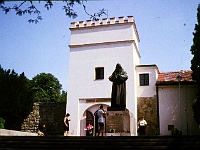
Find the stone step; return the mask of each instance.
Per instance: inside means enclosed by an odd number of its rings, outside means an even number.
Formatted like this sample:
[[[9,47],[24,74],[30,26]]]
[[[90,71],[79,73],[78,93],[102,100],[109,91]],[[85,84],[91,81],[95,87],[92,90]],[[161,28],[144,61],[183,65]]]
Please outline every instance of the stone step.
[[[109,148],[116,149],[152,149],[199,149],[200,147],[200,136],[142,136],[144,137],[136,136],[126,136],[128,137],[123,136],[95,137],[71,136],[66,137],[62,136],[46,136],[42,137],[28,136],[0,136],[0,150],[19,149],[55,149],[84,149],[82,150],[91,149],[111,149]]]

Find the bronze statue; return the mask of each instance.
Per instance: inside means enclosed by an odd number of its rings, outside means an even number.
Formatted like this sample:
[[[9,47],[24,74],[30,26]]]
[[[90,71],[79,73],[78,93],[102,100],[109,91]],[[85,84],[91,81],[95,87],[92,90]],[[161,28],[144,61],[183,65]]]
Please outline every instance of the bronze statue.
[[[112,89],[111,102],[111,106],[112,110],[125,110],[126,106],[126,81],[128,78],[127,74],[123,69],[119,63],[116,66],[116,67],[112,74],[109,78],[110,81],[113,82]]]

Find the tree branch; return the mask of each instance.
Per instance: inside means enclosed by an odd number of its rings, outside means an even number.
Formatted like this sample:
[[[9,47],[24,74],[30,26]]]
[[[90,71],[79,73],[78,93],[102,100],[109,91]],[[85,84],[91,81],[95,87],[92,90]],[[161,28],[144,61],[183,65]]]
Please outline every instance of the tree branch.
[[[18,5],[16,3],[13,7],[9,7],[5,6],[5,1],[3,0],[3,1],[1,0],[0,3],[0,9],[5,12],[5,14],[13,10],[16,12],[16,15],[21,16],[27,14],[31,15],[35,14],[36,16],[36,18],[34,19],[29,19],[28,22],[31,23],[35,23],[37,24],[41,19],[42,21],[41,13],[36,7],[33,3],[33,1],[32,0],[28,1],[25,0]],[[92,15],[87,12],[86,7],[83,3],[84,1],[87,2],[87,0],[64,0],[62,1],[66,3],[66,5],[64,5],[62,9],[65,10],[65,15],[69,17],[74,19],[75,18],[78,16],[76,12],[75,12],[73,8],[75,4],[79,4],[83,6],[85,13],[90,16],[90,19],[94,20],[98,20],[102,15],[106,15],[105,10],[105,9],[100,10],[98,13],[95,13]],[[44,6],[47,10],[50,10],[53,6],[52,0],[47,0],[44,2],[46,2]],[[26,2],[30,2],[30,6],[26,8],[22,9],[22,7]],[[38,1],[40,4],[40,0]]]
[[[83,5],[84,10],[86,14],[90,16],[90,19],[94,20],[98,20],[102,15],[106,15],[106,11],[105,13],[106,10],[104,8],[98,11],[100,12],[96,13],[95,13],[92,15],[87,12],[86,7],[87,6]]]

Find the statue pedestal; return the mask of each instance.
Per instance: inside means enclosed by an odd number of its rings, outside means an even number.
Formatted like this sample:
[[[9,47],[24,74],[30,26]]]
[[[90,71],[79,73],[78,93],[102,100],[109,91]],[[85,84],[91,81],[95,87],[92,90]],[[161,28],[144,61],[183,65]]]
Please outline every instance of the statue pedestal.
[[[122,111],[116,111],[116,110],[114,111],[108,110],[106,116],[106,133],[116,133],[114,134],[119,133],[121,135],[129,135],[130,133],[130,115],[128,110]]]
[[[120,106],[116,106],[112,107],[107,107],[107,111],[125,111],[126,109],[124,105],[124,107]]]

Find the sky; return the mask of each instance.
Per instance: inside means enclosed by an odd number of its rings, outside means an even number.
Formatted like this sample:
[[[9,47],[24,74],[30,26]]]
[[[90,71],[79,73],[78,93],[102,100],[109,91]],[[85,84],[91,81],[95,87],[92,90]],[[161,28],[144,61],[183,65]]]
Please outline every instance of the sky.
[[[126,18],[133,15],[140,40],[139,45],[139,49],[141,57],[140,64],[156,64],[160,72],[178,71],[185,70],[190,70],[192,56],[190,49],[193,43],[193,35],[195,24],[197,24],[197,8],[200,3],[200,0],[118,0],[88,0],[84,3],[88,12],[92,14],[95,13],[104,8],[108,13],[99,19],[108,18],[124,16]],[[43,20],[36,24],[28,23],[28,20],[35,17],[34,15],[30,15],[18,16],[12,11],[6,14],[0,9],[0,64],[3,69],[14,69],[16,73],[20,74],[24,72],[27,78],[31,79],[38,74],[43,73],[50,73],[56,77],[62,85],[62,90],[67,91],[68,75],[69,50],[70,38],[70,30],[71,22],[88,20],[91,18],[84,11],[83,7],[77,4],[73,7],[79,16],[75,19],[67,17],[62,9],[65,4],[61,1],[53,1],[53,7],[49,11],[44,8],[44,4],[34,0],[34,3],[41,12]],[[5,3],[8,6],[12,6],[16,3],[21,3],[10,1]]]

